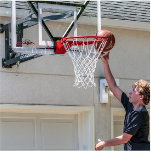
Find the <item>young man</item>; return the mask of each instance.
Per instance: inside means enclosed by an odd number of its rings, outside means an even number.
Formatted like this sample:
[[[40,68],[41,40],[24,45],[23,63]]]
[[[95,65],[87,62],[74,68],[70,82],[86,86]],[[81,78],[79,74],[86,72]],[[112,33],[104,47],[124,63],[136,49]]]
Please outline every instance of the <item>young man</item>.
[[[109,53],[105,54],[101,54],[101,57],[104,67],[105,76],[108,83],[110,89],[114,95],[122,104],[125,109],[126,113],[124,122],[124,126],[123,133],[122,135],[110,140],[104,141],[99,142],[95,147],[96,150],[102,150],[104,147],[109,146],[114,146],[122,144],[124,144],[124,150],[129,150],[127,151],[134,150],[150,150],[150,142],[148,141],[149,129],[149,117],[148,112],[145,107],[149,102],[150,100],[150,87],[148,83],[144,80],[140,80],[136,82],[133,86],[132,90],[129,94],[129,99],[127,96],[120,88],[116,85],[114,77],[112,75],[109,65],[108,61],[109,59]]]

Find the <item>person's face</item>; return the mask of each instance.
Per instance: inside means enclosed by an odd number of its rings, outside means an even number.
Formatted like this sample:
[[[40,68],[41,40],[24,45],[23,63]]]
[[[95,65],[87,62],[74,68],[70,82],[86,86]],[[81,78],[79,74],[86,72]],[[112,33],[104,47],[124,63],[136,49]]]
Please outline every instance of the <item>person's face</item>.
[[[129,102],[133,104],[135,104],[139,102],[140,100],[140,95],[138,91],[138,88],[136,87],[134,87],[130,93],[129,91]]]

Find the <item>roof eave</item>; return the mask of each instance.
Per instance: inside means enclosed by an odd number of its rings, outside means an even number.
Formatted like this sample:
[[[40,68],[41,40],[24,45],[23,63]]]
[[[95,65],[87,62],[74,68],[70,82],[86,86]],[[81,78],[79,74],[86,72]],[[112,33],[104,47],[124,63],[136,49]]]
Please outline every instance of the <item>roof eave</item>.
[[[105,19],[103,19],[102,17],[101,21],[101,25],[104,26],[114,28],[121,28],[126,29],[137,30],[146,31],[150,31],[150,24],[146,22],[129,21],[125,20],[111,19],[103,18]],[[97,18],[95,17],[91,17],[81,16],[78,22],[78,24],[96,25],[97,25]]]

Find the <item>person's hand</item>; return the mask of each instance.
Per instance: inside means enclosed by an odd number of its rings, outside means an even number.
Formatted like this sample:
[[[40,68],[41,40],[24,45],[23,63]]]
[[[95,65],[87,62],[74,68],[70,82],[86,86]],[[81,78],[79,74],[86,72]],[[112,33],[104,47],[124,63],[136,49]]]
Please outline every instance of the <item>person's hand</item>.
[[[100,56],[101,59],[104,64],[108,63],[109,57],[109,51],[108,53],[104,53],[102,52]]]
[[[102,150],[104,147],[104,141],[100,141],[97,145],[96,143],[95,150]]]

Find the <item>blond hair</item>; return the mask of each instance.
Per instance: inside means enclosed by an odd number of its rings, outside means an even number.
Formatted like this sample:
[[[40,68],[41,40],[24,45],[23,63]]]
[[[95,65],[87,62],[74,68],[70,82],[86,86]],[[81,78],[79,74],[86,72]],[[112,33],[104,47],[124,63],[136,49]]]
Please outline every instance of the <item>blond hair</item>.
[[[150,85],[147,83],[148,82],[142,79],[138,80],[138,81],[134,83],[134,87],[137,87],[138,88],[138,92],[141,93],[139,94],[144,96],[143,101],[144,104],[147,105],[148,105],[148,104],[150,100]]]

